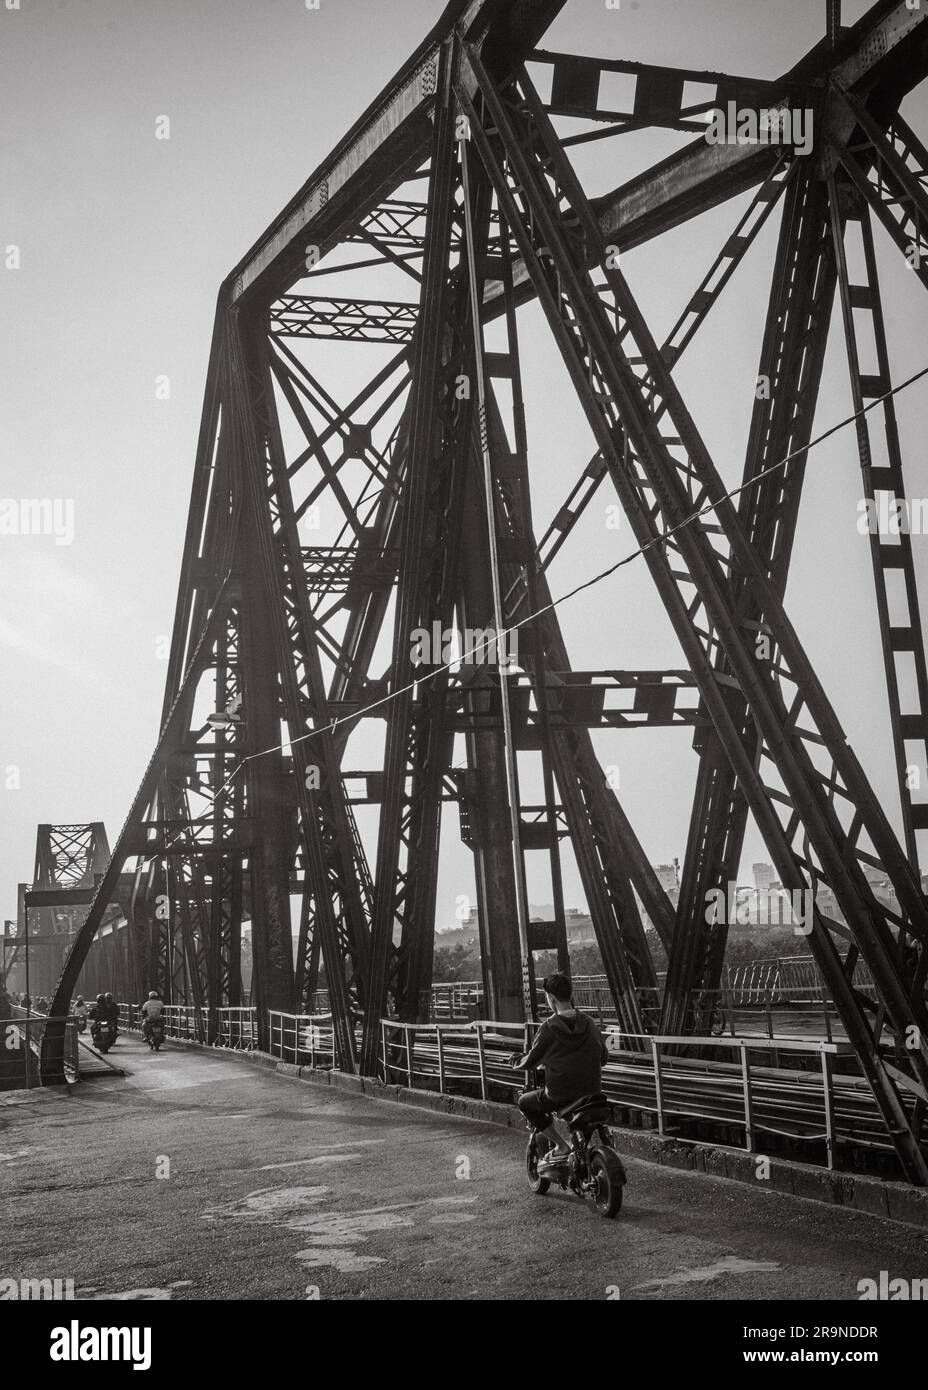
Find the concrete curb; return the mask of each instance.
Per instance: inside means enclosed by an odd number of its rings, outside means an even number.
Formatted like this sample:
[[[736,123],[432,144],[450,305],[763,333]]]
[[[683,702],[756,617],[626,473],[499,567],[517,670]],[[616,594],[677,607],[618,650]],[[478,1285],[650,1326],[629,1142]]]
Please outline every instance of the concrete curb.
[[[770,1172],[764,1180],[755,1176],[761,1156],[693,1141],[662,1137],[653,1132],[612,1127],[618,1150],[625,1155],[670,1168],[696,1172],[813,1201],[928,1229],[928,1188],[916,1188],[870,1176],[831,1171],[776,1157],[767,1157]],[[277,1061],[276,1071],[312,1084],[463,1118],[467,1118],[524,1131],[524,1120],[516,1106],[435,1092],[416,1091],[399,1085],[386,1085],[376,1079],[332,1071],[319,1071]],[[258,1061],[254,1053],[248,1059]]]

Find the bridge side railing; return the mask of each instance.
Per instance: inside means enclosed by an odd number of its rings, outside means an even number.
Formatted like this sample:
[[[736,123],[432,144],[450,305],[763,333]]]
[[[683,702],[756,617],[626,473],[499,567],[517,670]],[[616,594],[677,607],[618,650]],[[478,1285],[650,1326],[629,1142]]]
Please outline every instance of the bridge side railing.
[[[801,1003],[824,1001],[832,1005],[814,958],[810,955],[760,959],[725,967],[723,981],[734,1005]],[[858,961],[855,967],[853,981],[855,988],[869,997],[876,998],[871,974],[864,962]]]
[[[214,1046],[244,1051],[252,1051],[258,1049],[258,1012],[256,1006],[226,1006],[216,1010],[217,1035],[214,1042]]]
[[[603,1090],[619,1107],[651,1118],[660,1136],[669,1135],[683,1121],[708,1121],[741,1133],[743,1148],[756,1154],[761,1134],[801,1139],[824,1149],[826,1166],[834,1168],[836,1145],[843,1141],[887,1151],[893,1147],[864,1078],[834,1074],[835,1058],[854,1055],[848,1043],[791,1039],[686,1037],[684,1049],[678,1036],[632,1035],[608,1028],[610,1058],[603,1069]],[[403,1023],[388,1019],[381,1022],[381,1080],[415,1089],[476,1092],[484,1099],[514,1099],[529,1083],[528,1075],[512,1069],[511,1060],[529,1047],[534,1025],[476,1021],[468,1025]],[[775,1064],[784,1051],[804,1058],[806,1068],[782,1069]]]
[[[331,1014],[291,1014],[279,1011],[268,1011],[268,1049],[271,1055],[281,1061],[299,1066],[330,1068],[335,1066],[335,1048],[334,1029]]]
[[[431,1021],[442,1022],[450,1022],[458,1020],[468,1020],[476,1016],[476,1011],[483,1006],[484,992],[482,983],[475,981],[456,981],[434,984],[427,990],[423,992],[422,1011]]]
[[[713,1003],[725,1009],[727,1015],[743,1010],[768,1010],[785,1006],[828,1011],[833,1017],[835,1010],[812,955],[763,958],[725,967],[720,988],[713,992]],[[435,1023],[472,1021],[484,1007],[484,990],[480,980],[435,983],[423,995],[422,1016]],[[603,1024],[616,1020],[616,1010],[605,974],[573,975],[572,981],[575,1003]],[[659,1011],[664,976],[659,973],[657,990],[638,990],[639,1005],[646,1022],[650,1023]],[[875,994],[872,978],[866,966],[858,961],[854,975],[855,988],[872,998]],[[539,988],[538,1001],[542,1007],[544,1002]]]
[[[206,1023],[204,1012],[195,1006],[185,1005],[166,1005],[164,1009],[165,1035],[180,1040],[206,1042]]]
[[[55,1064],[61,1058],[65,1075],[71,1080],[79,1079],[78,1019],[72,1014],[62,1018],[29,1012],[18,1006],[12,1006],[10,1016],[0,1020],[0,1090],[30,1088],[41,1085],[40,1062],[47,1023],[63,1024],[63,1030],[53,1029],[50,1035],[50,1058]]]
[[[603,1091],[634,1121],[651,1125],[663,1136],[704,1121],[733,1136],[722,1141],[757,1153],[762,1134],[812,1146],[812,1155],[834,1168],[836,1148],[843,1143],[888,1152],[893,1146],[868,1084],[860,1072],[845,1074],[843,1069],[855,1054],[848,1041],[787,1037],[629,1034],[607,1023],[605,1029],[610,1055],[603,1069]],[[382,1018],[379,1075],[384,1083],[513,1102],[532,1078],[512,1068],[512,1058],[527,1051],[539,1024],[478,1019],[467,1023],[411,1023]],[[323,1070],[337,1065],[332,1015],[268,1011],[266,1053],[284,1063]],[[252,1051],[257,1046],[255,1009],[226,1009],[221,1045]],[[186,1006],[167,1006],[171,1035],[195,1040],[196,1010]],[[76,1066],[76,1021],[70,1018],[65,1040],[71,1038]],[[120,1016],[130,1025],[135,1015],[124,1005]],[[902,1103],[914,1109],[916,1098],[905,1092]],[[36,1031],[45,1023],[33,1020]]]
[[[212,1045],[233,1050],[251,1051],[258,1049],[258,1012],[256,1006],[225,1006],[215,1011],[216,1034]],[[207,1013],[193,1006],[165,1005],[163,1011],[165,1036],[181,1040],[205,1042],[207,1035]],[[120,1031],[141,1032],[142,1026],[141,1005],[120,1002],[118,1006]]]
[[[388,1084],[405,1083],[409,1088],[430,1089],[445,1091],[458,1080],[477,1081],[481,1097],[488,1100],[491,1086],[513,1095],[524,1089],[524,1080],[511,1069],[511,1059],[529,1047],[538,1024],[499,1023],[477,1020],[467,1025],[445,1024],[407,1024],[388,1019],[381,1021],[381,1079]]]

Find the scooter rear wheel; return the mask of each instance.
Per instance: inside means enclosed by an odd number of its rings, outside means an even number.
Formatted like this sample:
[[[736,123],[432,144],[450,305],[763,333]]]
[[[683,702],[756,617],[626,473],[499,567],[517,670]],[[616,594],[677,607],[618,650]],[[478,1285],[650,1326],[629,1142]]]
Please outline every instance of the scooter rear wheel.
[[[595,1151],[590,1159],[590,1172],[594,1205],[601,1215],[607,1218],[614,1218],[621,1208],[623,1197],[624,1171],[618,1157],[607,1148]]]
[[[539,1136],[533,1133],[529,1139],[526,1150],[526,1170],[531,1190],[537,1195],[544,1195],[550,1189],[550,1180],[544,1177],[538,1177],[538,1158],[548,1151],[550,1144],[546,1139],[539,1140]]]

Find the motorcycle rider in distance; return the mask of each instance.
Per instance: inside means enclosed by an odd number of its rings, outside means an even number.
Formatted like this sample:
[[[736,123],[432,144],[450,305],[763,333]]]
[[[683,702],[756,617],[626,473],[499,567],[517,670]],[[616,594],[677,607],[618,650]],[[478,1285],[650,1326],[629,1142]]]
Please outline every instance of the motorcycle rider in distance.
[[[143,1017],[142,1029],[144,1038],[148,1040],[151,1030],[151,1023],[154,1018],[162,1018],[164,1005],[156,991],[150,991],[148,997],[141,1007],[140,1011]]]
[[[118,1006],[111,991],[104,994],[98,994],[95,1007],[94,1016],[97,1022],[108,1021],[113,1025],[115,1039],[119,1019]]]
[[[538,1174],[549,1171],[565,1161],[570,1153],[570,1140],[564,1138],[557,1127],[556,1113],[567,1108],[581,1098],[601,1093],[602,1082],[601,1069],[609,1053],[602,1034],[589,1017],[573,1007],[571,983],[566,975],[558,972],[544,978],[543,987],[551,1016],[544,1021],[529,1052],[511,1059],[514,1070],[527,1070],[543,1063],[545,1074],[544,1088],[524,1092],[518,1099],[519,1108],[531,1125],[552,1142],[553,1148],[538,1161]]]
[[[99,1043],[100,1037],[100,1026],[105,1023],[110,1025],[112,1031],[110,1046],[114,1043],[117,1035],[118,1015],[118,1008],[111,994],[101,994],[97,995],[96,1000],[88,1012],[92,1021],[91,1030],[91,1036],[95,1045]]]

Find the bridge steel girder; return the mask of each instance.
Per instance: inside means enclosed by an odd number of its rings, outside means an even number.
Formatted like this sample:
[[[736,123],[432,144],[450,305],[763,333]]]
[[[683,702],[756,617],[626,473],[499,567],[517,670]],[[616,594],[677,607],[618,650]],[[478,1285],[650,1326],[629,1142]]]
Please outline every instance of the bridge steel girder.
[[[662,1031],[682,1031],[695,1022],[693,995],[712,987],[725,947],[725,923],[705,923],[702,905],[711,888],[734,876],[748,813],[757,821],[785,887],[829,885],[847,919],[844,961],[820,911],[811,922],[810,947],[852,1040],[909,1180],[928,1182],[918,1128],[928,1089],[928,911],[914,869],[877,803],[782,607],[836,271],[844,212],[828,203],[826,181],[837,165],[852,180],[898,243],[912,235],[921,249],[928,220],[926,155],[896,112],[901,97],[928,72],[928,18],[903,0],[881,0],[852,29],[838,29],[771,84],[712,74],[736,96],[771,102],[797,93],[815,107],[828,150],[805,168],[773,146],[712,145],[699,139],[605,197],[587,199],[523,65],[554,60],[557,76],[550,108],[594,121],[687,127],[681,83],[695,74],[536,50],[567,0],[451,0],[427,39],[241,261],[219,291],[159,741],[63,971],[52,1009],[65,1007],[125,863],[137,859],[127,931],[106,945],[124,953],[123,978],[147,977],[198,1005],[211,1037],[216,1007],[239,998],[242,919],[252,918],[255,1000],[264,1009],[301,1007],[326,966],[339,1066],[372,1073],[379,1067],[380,1020],[392,997],[395,1011],[409,1020],[430,977],[442,801],[448,798],[454,734],[464,732],[469,770],[484,780],[470,824],[482,843],[478,887],[489,999],[517,1016],[525,943],[515,940],[518,814],[531,812],[545,822],[558,915],[558,840],[566,826],[618,1005],[654,983],[636,892],[671,957]],[[518,808],[510,825],[504,769],[512,750],[481,713],[493,712],[494,680],[460,696],[444,669],[424,671],[411,659],[411,630],[463,614],[485,627],[494,593],[462,550],[462,536],[484,525],[510,547],[503,564],[508,622],[552,601],[545,569],[607,477],[623,503],[700,694],[695,731],[701,755],[679,907],[675,914],[621,806],[606,784],[584,719],[563,727],[549,704],[548,675],[571,673],[553,607],[533,621],[525,670],[539,706],[531,751],[541,751],[545,806]],[[787,192],[761,363],[771,365],[770,402],[757,402],[744,470],[747,487],[734,507],[669,374],[783,190]],[[515,307],[537,297],[590,425],[599,451],[536,547],[514,331]],[[657,347],[605,245],[625,251],[740,193],[757,188],[756,198],[661,350]],[[376,863],[372,876],[341,767],[357,719],[387,715],[386,751],[363,800],[380,808]],[[308,364],[314,337],[387,347],[389,359],[343,408]],[[516,444],[510,450],[491,384],[489,417],[475,419],[453,389],[482,359],[480,330],[504,316],[509,353],[486,353],[487,379],[511,375],[516,403]],[[357,292],[326,295],[326,277],[376,266],[404,271],[416,303]],[[641,98],[629,112],[600,110],[594,91],[604,68],[636,72]],[[204,683],[215,682],[217,709],[243,700],[243,716],[210,732],[192,727]],[[341,531],[329,546],[308,545],[300,529],[322,500],[340,513]],[[465,205],[456,165],[456,117],[466,114],[475,197]],[[879,862],[897,893],[897,912],[873,896],[863,869]],[[397,585],[390,669],[371,671]],[[302,888],[297,970],[293,970],[289,893]],[[859,957],[871,969],[877,1010],[852,985]],[[491,502],[474,466],[487,450],[496,491]],[[474,259],[481,325],[471,321],[468,251]],[[363,259],[347,268],[323,262],[349,243]],[[755,660],[754,637],[770,635],[773,654],[765,666]],[[761,476],[791,450],[789,467]],[[288,424],[305,440],[295,455]]]
[[[462,66],[480,93],[475,101],[463,80],[456,90],[475,142],[527,266],[543,309],[680,641],[785,886],[805,890],[814,856],[840,904],[860,953],[869,964],[897,1038],[924,1040],[925,1002],[912,999],[895,962],[889,915],[880,909],[855,855],[862,832],[866,830],[923,947],[928,937],[928,912],[920,888],[782,608],[781,602],[655,346],[621,272],[611,266],[598,223],[523,68],[500,87],[493,82],[474,49],[466,45]],[[835,946],[816,912],[809,940],[911,1182],[928,1182],[928,1166],[899,1089],[846,979]],[[731,683],[719,682],[715,662],[725,655],[766,746],[764,751],[786,788],[778,799],[790,812],[785,826],[730,707]],[[765,674],[745,638],[735,604],[735,579],[753,588],[776,647],[776,663]],[[614,326],[586,268],[591,257],[600,264],[615,305]],[[913,1087],[922,1093],[928,1080],[928,1041],[910,1056]],[[845,830],[830,799],[836,789],[858,808],[851,831]],[[808,739],[826,751],[832,767],[825,785],[812,760]],[[657,400],[665,403],[672,435],[654,423]],[[618,435],[624,436],[624,454],[615,448]],[[701,517],[714,513],[711,531]]]
[[[289,732],[294,771],[291,804],[297,808],[323,956],[326,960],[339,1066],[354,1071],[356,1054],[352,1014],[364,1005],[368,967],[368,922],[360,888],[368,873],[345,794],[327,711],[317,625],[303,578],[301,547],[273,392],[269,348],[263,323],[246,321],[233,310],[235,348],[232,359],[242,462],[250,487],[263,592],[269,594],[267,620],[281,696],[259,696],[256,707],[267,724],[255,747],[263,755],[249,762],[250,776],[266,761],[265,750],[276,747],[279,737],[279,708]],[[279,998],[267,1007],[289,1010],[294,988],[289,904],[287,833],[282,819],[272,873],[272,933],[263,940],[273,953]],[[286,806],[280,786],[277,792],[282,817]],[[343,972],[349,964],[354,973],[349,980]],[[270,849],[276,837],[269,835],[264,840]]]
[[[907,258],[910,268],[923,285],[928,286],[928,151],[896,111],[882,124],[863,103],[843,91],[837,98],[845,127],[853,125],[852,133],[836,149],[836,154],[846,174],[866,200],[892,239]]]
[[[656,976],[634,893],[636,887],[662,942],[668,940],[674,912],[620,803],[608,784],[587,729],[563,730],[549,712],[543,732],[609,986],[619,1016],[629,1033],[644,1032],[636,990],[656,990]],[[524,589],[529,612],[539,615],[518,630],[528,637],[525,661],[539,708],[547,704],[544,693],[549,672],[560,668],[570,677],[567,650],[546,577],[540,568],[531,517],[528,454],[524,438],[518,438],[511,457],[498,403],[491,393],[486,426],[492,457],[505,474],[498,486],[497,508],[501,532],[510,542],[510,558],[502,567],[509,604],[505,620],[517,622],[518,596]],[[553,819],[553,788],[548,792],[549,820]],[[479,616],[486,622],[491,615],[485,608]]]
[[[760,486],[742,492],[740,510],[782,598],[799,509],[805,463],[839,271],[842,313],[850,360],[854,409],[863,409],[864,394],[889,389],[890,377],[877,288],[859,287],[853,304],[843,246],[849,199],[839,201],[833,174],[826,183],[822,170],[814,170],[793,188],[782,226],[758,378],[771,387],[755,408],[743,481],[761,477]],[[673,952],[660,1026],[671,1033],[700,1022],[687,1016],[700,992],[718,989],[727,930],[724,920],[705,921],[706,894],[734,880],[740,860],[748,807],[712,733],[702,752],[678,913],[679,949]],[[847,142],[823,160],[826,172],[839,157],[841,169],[903,247],[908,212],[917,245],[928,244],[928,198],[887,135],[858,100],[838,91],[827,116],[834,141],[836,125]],[[904,640],[915,661],[918,712],[904,718],[909,737],[925,743],[928,682],[910,546],[903,542],[899,554],[886,560],[875,538],[870,537],[907,856],[917,871],[914,820],[919,815],[906,782],[906,762],[895,655]],[[862,377],[858,368],[853,309],[869,308],[876,317],[873,347],[879,363],[877,378]],[[891,625],[886,597],[885,566],[903,567],[909,618],[903,629]],[[893,486],[901,496],[901,459],[892,400],[884,405]],[[866,494],[873,498],[868,424],[861,416],[857,430]],[[889,119],[922,171],[928,170],[923,148],[896,114]],[[742,597],[743,620],[763,635],[761,617],[747,590]],[[864,248],[869,280],[875,286],[876,268],[869,229]],[[917,991],[922,991],[928,959],[919,959],[913,980]],[[790,459],[784,473],[762,478],[773,462]],[[899,961],[906,959],[904,922],[899,931]],[[845,964],[850,979],[854,964],[854,951]],[[747,717],[744,738],[755,737]]]
[[[781,598],[785,590],[802,489],[806,449],[810,441],[834,297],[835,271],[826,188],[808,168],[793,180],[786,195],[757,378],[765,384],[754,407],[739,502],[741,519]],[[713,730],[696,736],[700,759],[660,1026],[671,1032],[698,1030],[706,1020],[689,1015],[700,992],[718,989],[729,924],[724,916],[708,919],[709,893],[721,889],[727,902],[727,885],[737,879],[749,808],[735,771],[724,754],[719,734]],[[763,637],[762,612],[752,588],[735,575],[740,624]],[[728,698],[753,761],[756,757],[756,728],[747,703]],[[718,671],[731,674],[724,653],[719,653]],[[768,471],[777,461],[791,459],[784,470]]]
[[[444,627],[451,616],[454,598],[452,573],[462,504],[463,456],[470,429],[453,416],[454,377],[468,360],[465,301],[451,268],[451,232],[459,180],[455,175],[453,114],[450,98],[449,50],[444,50],[436,77],[438,91],[429,182],[429,218],[425,244],[419,329],[414,349],[400,540],[400,563],[390,681],[391,699],[384,759],[384,791],[378,838],[367,1014],[362,1045],[362,1071],[372,1075],[378,1068],[381,1016],[385,1012],[389,962],[397,916],[410,910],[434,900],[440,811],[435,775],[436,739],[442,739],[439,707],[448,672],[439,668],[428,682],[427,700],[435,716],[425,725],[425,764],[414,758],[422,736],[414,718],[413,687],[420,674],[412,653],[413,633],[437,616]],[[420,797],[421,823],[415,843],[404,810],[406,779],[424,774],[429,784]],[[412,915],[407,929],[413,936],[424,928],[420,919]],[[401,848],[405,841],[406,857],[401,865]],[[446,533],[444,519],[455,526]]]
[[[323,255],[341,240],[390,192],[423,163],[432,147],[441,50],[459,32],[480,40],[488,52],[499,51],[502,61],[527,57],[563,8],[567,0],[450,0],[431,33],[234,269],[227,282],[234,305],[252,298],[267,304],[299,277],[305,265],[307,240]]]
[[[868,504],[876,509],[876,492],[892,494],[891,508],[896,516],[906,499],[902,452],[894,398],[889,394],[892,378],[870,211],[865,201],[851,196],[848,206],[846,192],[832,178],[829,187],[840,296],[864,496]],[[869,535],[905,846],[912,869],[922,874],[928,871],[928,854],[919,851],[918,832],[928,830],[928,809],[914,798],[906,743],[919,746],[922,767],[928,767],[928,673],[911,534],[901,527],[895,544],[881,540],[880,528],[869,525]],[[853,226],[860,227],[863,258],[856,282],[851,281],[844,238]],[[886,464],[875,462],[870,419],[882,415]],[[902,700],[905,656],[911,657],[915,680],[907,701]],[[865,372],[862,365],[869,350],[875,354],[876,373]],[[900,592],[890,595],[890,578],[895,574],[903,580]],[[870,319],[869,338],[859,322],[866,314]],[[921,963],[922,979],[928,963],[928,952]],[[869,410],[882,397],[880,412]]]
[[[611,192],[590,200],[603,239],[625,251],[663,234],[691,218],[761,183],[776,164],[776,145],[709,144],[701,138]],[[928,71],[928,13],[924,6],[910,9],[905,0],[880,0],[854,25],[842,31],[835,49],[825,41],[818,44],[772,86],[785,96],[795,86],[838,89],[830,98],[829,113],[833,122],[839,120],[835,108],[840,106],[840,92],[853,92],[869,103],[895,110],[904,95],[922,80]],[[514,277],[518,299],[530,298],[534,292],[524,267],[517,262]],[[486,307],[489,313],[502,312],[502,292],[489,293]]]
[[[581,56],[537,49],[529,56],[529,63],[551,66],[551,97],[543,104],[550,115],[578,117],[620,126],[623,130],[659,127],[704,133],[707,115],[716,108],[725,109],[730,100],[740,109],[773,105],[787,96],[798,102],[807,98],[808,88],[800,83],[791,88],[787,82],[735,76],[721,72],[679,68],[615,59]],[[620,108],[602,106],[601,80],[604,73],[616,73],[635,78],[634,97]],[[685,102],[685,87],[688,83],[715,88],[712,97],[702,95],[698,101]],[[576,135],[563,142],[565,148],[600,135]]]

